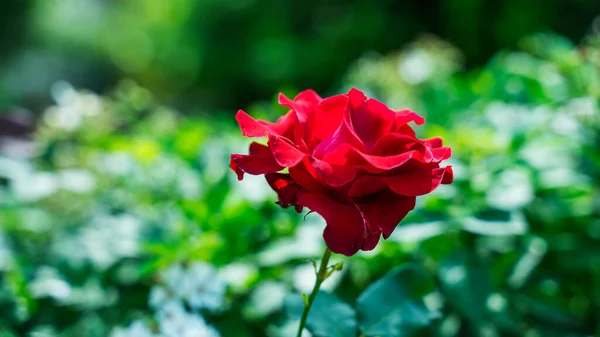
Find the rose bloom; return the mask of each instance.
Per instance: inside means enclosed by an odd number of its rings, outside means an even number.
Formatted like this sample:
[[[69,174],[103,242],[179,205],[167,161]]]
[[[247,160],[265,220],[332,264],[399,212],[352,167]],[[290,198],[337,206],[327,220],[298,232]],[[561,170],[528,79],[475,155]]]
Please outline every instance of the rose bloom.
[[[323,235],[328,248],[333,252],[351,256],[359,250],[373,250],[382,236],[387,239],[398,224],[415,206],[416,197],[429,193],[442,184],[450,184],[454,177],[450,166],[440,167],[440,162],[451,157],[451,148],[442,146],[442,138],[418,139],[409,123],[424,124],[424,118],[409,110],[394,111],[381,102],[374,99],[368,99],[360,90],[352,89],[347,93],[322,99],[312,90],[303,91],[292,100],[280,93],[278,102],[291,110],[274,123],[256,120],[241,110],[237,112],[236,119],[245,137],[269,137],[267,146],[254,142],[250,145],[249,155],[231,154],[230,166],[241,180],[244,174],[263,175],[278,196],[278,204],[284,208],[292,206],[299,212],[305,207],[321,215],[327,223]],[[278,173],[286,168],[288,173]]]

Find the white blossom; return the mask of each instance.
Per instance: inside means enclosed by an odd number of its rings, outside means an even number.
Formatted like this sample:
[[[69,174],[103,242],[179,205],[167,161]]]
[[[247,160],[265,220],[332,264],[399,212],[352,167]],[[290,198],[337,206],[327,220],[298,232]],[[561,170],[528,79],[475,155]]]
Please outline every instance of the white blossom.
[[[202,262],[194,262],[188,268],[184,268],[181,264],[175,264],[166,269],[162,276],[167,290],[177,299],[185,300],[193,309],[202,309],[217,310],[223,306],[226,288],[226,284],[216,270],[210,264]]]
[[[211,326],[208,325],[200,315],[187,312],[180,301],[173,300],[168,302],[160,308],[156,315],[159,325],[159,329],[162,337],[219,337],[220,335],[218,331]]]
[[[159,337],[153,333],[149,327],[148,327],[142,322],[138,320],[133,322],[126,328],[116,328],[111,332],[110,337]]]

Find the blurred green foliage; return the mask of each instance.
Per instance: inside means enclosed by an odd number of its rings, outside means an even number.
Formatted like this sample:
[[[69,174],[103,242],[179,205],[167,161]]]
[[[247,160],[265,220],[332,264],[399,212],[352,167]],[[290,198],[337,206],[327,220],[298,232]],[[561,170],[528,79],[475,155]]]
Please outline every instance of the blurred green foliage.
[[[32,140],[3,136],[0,151],[0,330],[6,336],[293,336],[297,325],[297,292],[309,292],[315,279],[311,260],[321,254],[323,221],[315,214],[303,216],[276,207],[274,194],[260,177],[249,176],[239,183],[227,167],[230,152],[243,152],[248,143],[229,119],[186,116],[164,105],[148,90],[127,79],[102,96],[74,88],[66,82],[55,82],[50,91],[55,103],[40,114]],[[334,256],[333,263],[343,260],[345,268],[326,281],[307,325],[314,336],[329,336],[350,331],[366,336],[590,336],[599,333],[600,309],[600,105],[600,38],[591,35],[579,47],[556,35],[536,34],[520,40],[518,51],[501,51],[481,70],[465,72],[462,53],[452,45],[427,35],[397,53],[364,56],[342,77],[340,92],[354,86],[398,109],[408,107],[424,115],[428,122],[417,130],[422,137],[441,136],[452,149],[456,181],[423,198],[390,238],[370,252],[362,252],[351,258]],[[247,111],[255,117],[272,120],[285,111],[273,101],[258,102]]]
[[[549,30],[575,40],[590,32],[590,26],[600,11],[600,3],[596,0],[427,0],[417,1],[369,0],[297,1],[259,0],[183,0],[161,1],[131,0],[125,1],[75,0],[4,0],[0,12],[0,74],[9,100],[0,105],[17,104],[39,109],[48,104],[47,89],[56,80],[66,80],[77,86],[104,92],[123,77],[133,78],[163,101],[188,113],[229,111],[267,97],[282,87],[298,90],[310,87],[324,94],[336,93],[339,79],[350,63],[367,51],[385,53],[395,50],[424,32],[433,33],[455,44],[463,52],[468,66],[482,65],[499,49],[514,48],[523,35]]]

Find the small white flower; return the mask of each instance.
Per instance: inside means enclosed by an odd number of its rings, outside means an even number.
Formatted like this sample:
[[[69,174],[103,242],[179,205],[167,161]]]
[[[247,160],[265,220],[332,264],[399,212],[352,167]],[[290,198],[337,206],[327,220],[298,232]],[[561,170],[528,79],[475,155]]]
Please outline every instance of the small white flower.
[[[132,175],[136,164],[133,157],[129,154],[124,152],[111,152],[103,156],[100,161],[99,166],[104,171],[111,175],[125,177],[123,176]]]
[[[222,277],[227,284],[239,290],[246,289],[248,282],[252,277],[256,275],[258,271],[257,268],[249,264],[239,263],[233,263],[226,266],[219,271],[219,275]]]
[[[217,330],[207,324],[201,316],[197,314],[193,314],[186,312],[181,302],[177,301],[170,301],[163,306],[157,313],[157,319],[159,323],[159,329],[163,337],[219,337],[220,335]]]
[[[203,309],[216,310],[223,306],[226,288],[226,284],[216,271],[210,264],[202,262],[195,262],[186,269],[180,264],[173,265],[166,269],[162,275],[167,289],[178,298],[186,301],[193,309]]]
[[[162,276],[163,281],[167,288],[169,290],[179,297],[184,297],[186,294],[186,289],[187,287],[185,283],[187,282],[186,276],[186,272],[181,264],[174,264],[169,267],[163,271]]]
[[[201,317],[197,315],[188,314],[185,318],[183,323],[184,327],[182,333],[178,336],[185,337],[219,337],[220,335],[216,329],[211,326],[207,325]]]
[[[92,192],[96,186],[96,179],[89,171],[81,169],[67,169],[59,172],[59,178],[61,187],[66,190],[76,193],[84,194]]]
[[[167,290],[162,286],[154,286],[151,290],[149,296],[149,303],[150,307],[155,308],[155,309],[160,307],[167,302],[170,298],[170,296]]]
[[[223,306],[226,285],[213,267],[207,263],[195,262],[190,267],[188,270],[186,286],[190,288],[185,290],[188,292],[186,298],[189,304],[195,309],[205,308],[211,310],[216,310]]]
[[[50,297],[59,301],[67,299],[72,293],[72,288],[66,281],[62,279],[56,270],[50,267],[42,266],[37,270],[35,279],[29,284],[29,289],[33,296],[39,298],[46,297]]]
[[[178,320],[186,314],[186,311],[184,307],[182,302],[177,300],[170,300],[160,307],[156,313],[156,317],[159,323],[168,320]]]
[[[12,184],[13,193],[18,200],[24,202],[32,202],[40,200],[50,196],[56,192],[58,188],[58,181],[56,176],[54,173],[46,172],[31,172],[28,174],[23,174],[16,177]]]
[[[282,283],[273,281],[265,281],[256,287],[250,296],[250,302],[245,311],[245,315],[253,317],[264,317],[278,310],[282,307],[284,298],[286,292],[286,288]]]
[[[404,59],[401,60],[398,66],[398,70],[402,78],[409,84],[418,85],[428,80],[434,74],[434,61],[427,51],[419,49],[414,49],[409,52]]]

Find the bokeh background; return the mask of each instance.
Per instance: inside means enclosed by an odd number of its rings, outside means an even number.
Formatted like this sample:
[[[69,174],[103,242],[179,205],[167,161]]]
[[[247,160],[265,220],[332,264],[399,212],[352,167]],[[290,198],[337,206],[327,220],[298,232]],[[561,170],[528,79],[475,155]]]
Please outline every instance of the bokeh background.
[[[311,289],[314,278],[311,260],[321,256],[323,221],[314,214],[304,217],[274,205],[275,196],[262,179],[250,177],[239,183],[227,167],[230,153],[245,153],[248,143],[238,132],[233,116],[241,108],[258,118],[273,120],[286,111],[274,101],[280,91],[292,96],[309,87],[326,96],[357,87],[395,109],[409,108],[427,117],[427,125],[417,128],[421,137],[441,136],[452,149],[457,182],[423,198],[391,237],[375,250],[347,258],[335,255],[333,262],[344,262],[344,268],[328,281],[308,325],[314,336],[599,336],[600,312],[600,3],[596,0],[433,0],[421,1],[129,0],[4,0],[0,7],[0,336],[84,336],[139,337],[294,336],[298,318],[296,300]]]

